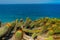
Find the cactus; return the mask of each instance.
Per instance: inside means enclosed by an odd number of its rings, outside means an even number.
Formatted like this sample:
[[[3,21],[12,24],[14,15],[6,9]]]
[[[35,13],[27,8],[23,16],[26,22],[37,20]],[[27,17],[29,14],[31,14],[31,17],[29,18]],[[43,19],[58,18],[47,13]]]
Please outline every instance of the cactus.
[[[23,19],[20,19],[20,23],[19,21],[18,25],[21,29],[22,27],[24,24],[24,23]]]
[[[25,32],[32,33],[37,33],[43,31],[39,29],[34,29],[32,30],[23,28],[22,30]]]
[[[3,27],[0,28],[0,37],[4,35],[9,29],[11,26],[11,24],[9,23],[7,24]]]
[[[56,33],[60,33],[60,27],[56,27],[54,31]]]
[[[16,31],[16,32],[10,40],[22,40],[23,36],[23,34],[22,30],[20,30]]]
[[[15,24],[14,31],[15,33],[18,26],[18,22],[19,22],[17,18],[15,21]]]
[[[37,33],[33,33],[32,36],[32,38],[35,38],[37,35]]]
[[[24,25],[26,29],[32,21],[31,20],[29,17],[27,17],[25,22]]]
[[[11,33],[12,31],[15,31],[14,33],[16,34],[14,34],[11,40],[22,40],[23,39],[23,36],[24,36],[24,38],[26,38],[25,36],[27,36],[31,38],[34,39],[36,36],[39,36],[39,35],[41,36],[46,34],[48,37],[47,37],[47,40],[50,40],[50,39],[53,40],[52,36],[54,35],[55,33],[60,33],[60,19],[57,18],[48,18],[48,17],[45,17],[45,18],[40,18],[40,19],[37,19],[32,21],[30,18],[27,17],[26,19],[26,21],[23,21],[23,19],[20,19],[20,21],[17,18],[16,21],[13,22],[10,22],[3,27],[0,27],[0,37],[3,36],[4,34],[6,34],[6,33],[8,34]],[[29,38],[27,38],[26,40],[29,40]],[[15,29],[15,30],[11,30],[11,29]],[[24,33],[25,33],[25,36],[24,36]],[[16,30],[17,28],[18,30]],[[6,32],[9,32],[9,33]],[[10,36],[10,35],[9,35]]]
[[[52,30],[50,30],[46,33],[49,35],[53,35],[54,33],[54,31]]]
[[[33,20],[31,24],[30,22],[30,24],[31,29],[34,25],[35,27],[35,22]]]
[[[45,40],[54,40],[53,36],[47,36],[49,37],[45,38]]]

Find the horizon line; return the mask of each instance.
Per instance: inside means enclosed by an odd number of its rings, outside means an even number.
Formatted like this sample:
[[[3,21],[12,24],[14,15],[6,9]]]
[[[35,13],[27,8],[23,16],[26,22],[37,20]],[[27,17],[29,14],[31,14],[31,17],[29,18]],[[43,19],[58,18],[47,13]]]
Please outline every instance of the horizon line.
[[[60,4],[60,3],[5,3],[6,4]],[[4,3],[0,3],[0,4],[4,4]]]

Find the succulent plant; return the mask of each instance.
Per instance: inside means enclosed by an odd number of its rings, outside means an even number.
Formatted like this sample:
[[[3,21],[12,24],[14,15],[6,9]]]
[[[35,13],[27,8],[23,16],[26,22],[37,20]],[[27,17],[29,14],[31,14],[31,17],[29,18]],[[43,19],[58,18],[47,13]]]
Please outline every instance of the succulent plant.
[[[27,28],[32,21],[29,17],[27,17],[25,23],[24,21],[24,26]]]
[[[9,31],[13,32],[12,31],[16,31],[14,32],[15,34],[14,33],[11,40],[22,40],[23,39],[23,40],[29,40],[29,39],[32,40],[32,39],[35,39],[35,37],[42,36],[42,35],[45,35],[48,36],[46,40],[55,40],[53,39],[53,36],[55,33],[58,34],[59,33],[60,34],[60,19],[57,18],[49,18],[49,17],[40,18],[40,19],[33,20],[33,21],[28,17],[26,18],[26,21],[23,21],[23,19],[20,19],[20,22],[19,19],[16,19],[15,21],[12,22],[10,22],[3,27],[0,27],[0,37],[6,33],[8,34],[7,32],[11,33]],[[11,28],[15,29],[15,30],[11,30]],[[18,29],[17,31],[16,29]],[[31,37],[32,39],[30,39]],[[27,36],[25,37],[25,36]],[[15,28],[16,28],[16,29]],[[24,37],[23,36],[24,36]],[[27,37],[27,38],[26,37]],[[23,38],[24,38],[24,39]],[[26,39],[25,38],[26,38]]]
[[[23,36],[23,34],[22,30],[20,30],[16,31],[16,32],[10,40],[22,40]]]
[[[54,36],[50,36],[46,39],[49,40],[54,40],[53,37]]]
[[[9,32],[8,31],[11,26],[11,24],[9,23],[7,24],[3,27],[0,28],[0,37],[4,35],[5,34],[7,33],[5,32]]]

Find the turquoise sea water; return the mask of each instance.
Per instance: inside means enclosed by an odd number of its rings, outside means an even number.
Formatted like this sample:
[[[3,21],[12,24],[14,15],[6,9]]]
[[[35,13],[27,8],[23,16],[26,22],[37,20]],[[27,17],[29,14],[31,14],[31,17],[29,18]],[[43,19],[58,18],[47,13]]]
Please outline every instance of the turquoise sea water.
[[[50,17],[55,17],[60,18],[60,4],[0,4],[0,20],[3,22],[7,22],[15,20],[17,17],[18,19],[23,18],[25,20],[26,17],[29,17],[33,20],[40,17],[47,17],[45,16]]]

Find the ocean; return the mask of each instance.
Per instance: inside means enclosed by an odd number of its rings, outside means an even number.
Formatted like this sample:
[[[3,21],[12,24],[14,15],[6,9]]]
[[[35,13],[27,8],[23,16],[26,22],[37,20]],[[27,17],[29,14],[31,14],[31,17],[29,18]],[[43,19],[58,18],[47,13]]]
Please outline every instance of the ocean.
[[[53,17],[60,18],[60,4],[0,4],[0,21],[5,22],[9,22],[14,20],[18,18],[18,19],[23,18],[25,21],[26,17],[29,17],[33,20],[37,19],[41,17]]]

